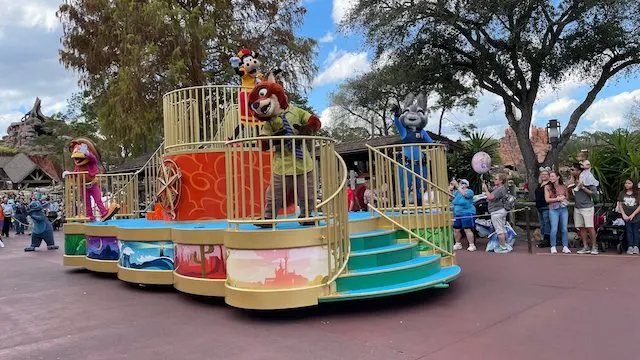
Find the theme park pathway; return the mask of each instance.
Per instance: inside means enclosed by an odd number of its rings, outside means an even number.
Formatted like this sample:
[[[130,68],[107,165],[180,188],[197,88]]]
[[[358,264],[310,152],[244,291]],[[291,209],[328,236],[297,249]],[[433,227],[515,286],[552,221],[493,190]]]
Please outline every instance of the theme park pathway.
[[[27,237],[11,237],[0,254],[0,359],[55,359],[70,360],[125,359],[257,359],[324,359],[384,360],[407,359],[435,360],[440,359],[537,359],[638,359],[637,339],[640,323],[638,275],[640,271],[640,257],[596,256],[528,255],[523,244],[518,244],[518,252],[506,255],[460,252],[458,258],[463,270],[462,276],[450,288],[417,293],[406,296],[360,302],[326,304],[318,308],[265,314],[238,310],[225,306],[223,301],[197,298],[171,290],[128,285],[111,277],[62,267],[62,251],[25,253],[21,249],[27,242]],[[58,243],[62,243],[61,234],[57,233]]]

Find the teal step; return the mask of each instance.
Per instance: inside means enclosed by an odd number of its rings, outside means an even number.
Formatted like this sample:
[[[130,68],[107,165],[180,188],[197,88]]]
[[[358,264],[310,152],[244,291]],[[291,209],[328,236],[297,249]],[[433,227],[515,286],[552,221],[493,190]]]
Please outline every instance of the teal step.
[[[456,279],[459,275],[461,270],[459,266],[456,265],[444,268],[437,272],[421,278],[405,282],[368,288],[338,292],[337,294],[321,297],[319,302],[343,301],[397,295],[421,290],[429,288],[447,287],[448,283]]]
[[[407,261],[417,257],[419,252],[417,243],[400,243],[371,249],[352,251],[350,257],[348,264],[348,269],[351,270],[381,266]]]
[[[336,281],[336,288],[337,292],[365,289],[407,282],[422,278],[438,272],[440,268],[440,256],[435,255],[417,257],[410,260],[382,266],[378,266],[354,270],[340,276]]]
[[[376,230],[373,231],[358,233],[350,235],[351,251],[356,251],[365,250],[387,246],[395,244],[396,240],[396,230]]]

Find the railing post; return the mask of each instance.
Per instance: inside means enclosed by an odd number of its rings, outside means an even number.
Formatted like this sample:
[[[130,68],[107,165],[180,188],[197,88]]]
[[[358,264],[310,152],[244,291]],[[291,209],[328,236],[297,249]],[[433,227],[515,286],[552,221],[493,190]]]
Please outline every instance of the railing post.
[[[529,215],[530,208],[528,207],[526,208],[525,209],[525,224],[527,240],[528,247],[528,251],[531,255],[532,251],[532,244],[530,232],[530,218],[529,220],[530,213]]]

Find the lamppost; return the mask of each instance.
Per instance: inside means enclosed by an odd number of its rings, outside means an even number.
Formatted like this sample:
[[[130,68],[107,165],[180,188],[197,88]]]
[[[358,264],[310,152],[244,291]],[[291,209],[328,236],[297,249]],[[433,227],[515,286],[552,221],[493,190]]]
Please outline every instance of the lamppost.
[[[556,119],[549,120],[546,128],[547,134],[551,147],[551,151],[553,151],[553,166],[555,171],[559,171],[559,166],[558,162],[559,154],[555,151],[560,141],[561,134],[560,129],[561,129],[560,122]]]

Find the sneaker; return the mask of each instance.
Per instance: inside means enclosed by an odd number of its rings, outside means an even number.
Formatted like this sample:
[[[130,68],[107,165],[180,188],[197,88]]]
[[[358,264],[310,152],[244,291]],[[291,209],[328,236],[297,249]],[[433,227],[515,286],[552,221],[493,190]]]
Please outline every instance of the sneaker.
[[[461,250],[463,247],[461,243],[455,243],[453,247],[454,250]]]
[[[551,247],[550,250],[551,254],[557,254],[557,250],[556,247]]]
[[[594,255],[598,255],[599,253],[598,249],[599,248],[596,247],[592,248],[590,254]]]
[[[31,252],[35,251],[35,248],[31,246],[27,247],[23,250],[26,252]]]
[[[633,254],[640,254],[640,250],[638,246],[635,246],[633,252]]]
[[[0,240],[0,248],[3,248],[5,246],[3,242]]]
[[[507,253],[511,251],[511,250],[508,246],[506,247],[499,246],[493,251],[496,253]]]
[[[628,248],[626,252],[626,254],[630,255],[634,254],[634,248],[635,247],[632,246],[628,247]]]
[[[590,249],[585,247],[586,248],[582,248],[582,249],[577,251],[578,254],[590,254],[591,252],[591,250]]]
[[[472,252],[477,250],[476,246],[473,244],[472,244],[467,248],[467,252],[468,251]]]
[[[565,254],[570,254],[571,252],[571,250],[566,246],[564,246],[562,252]]]

